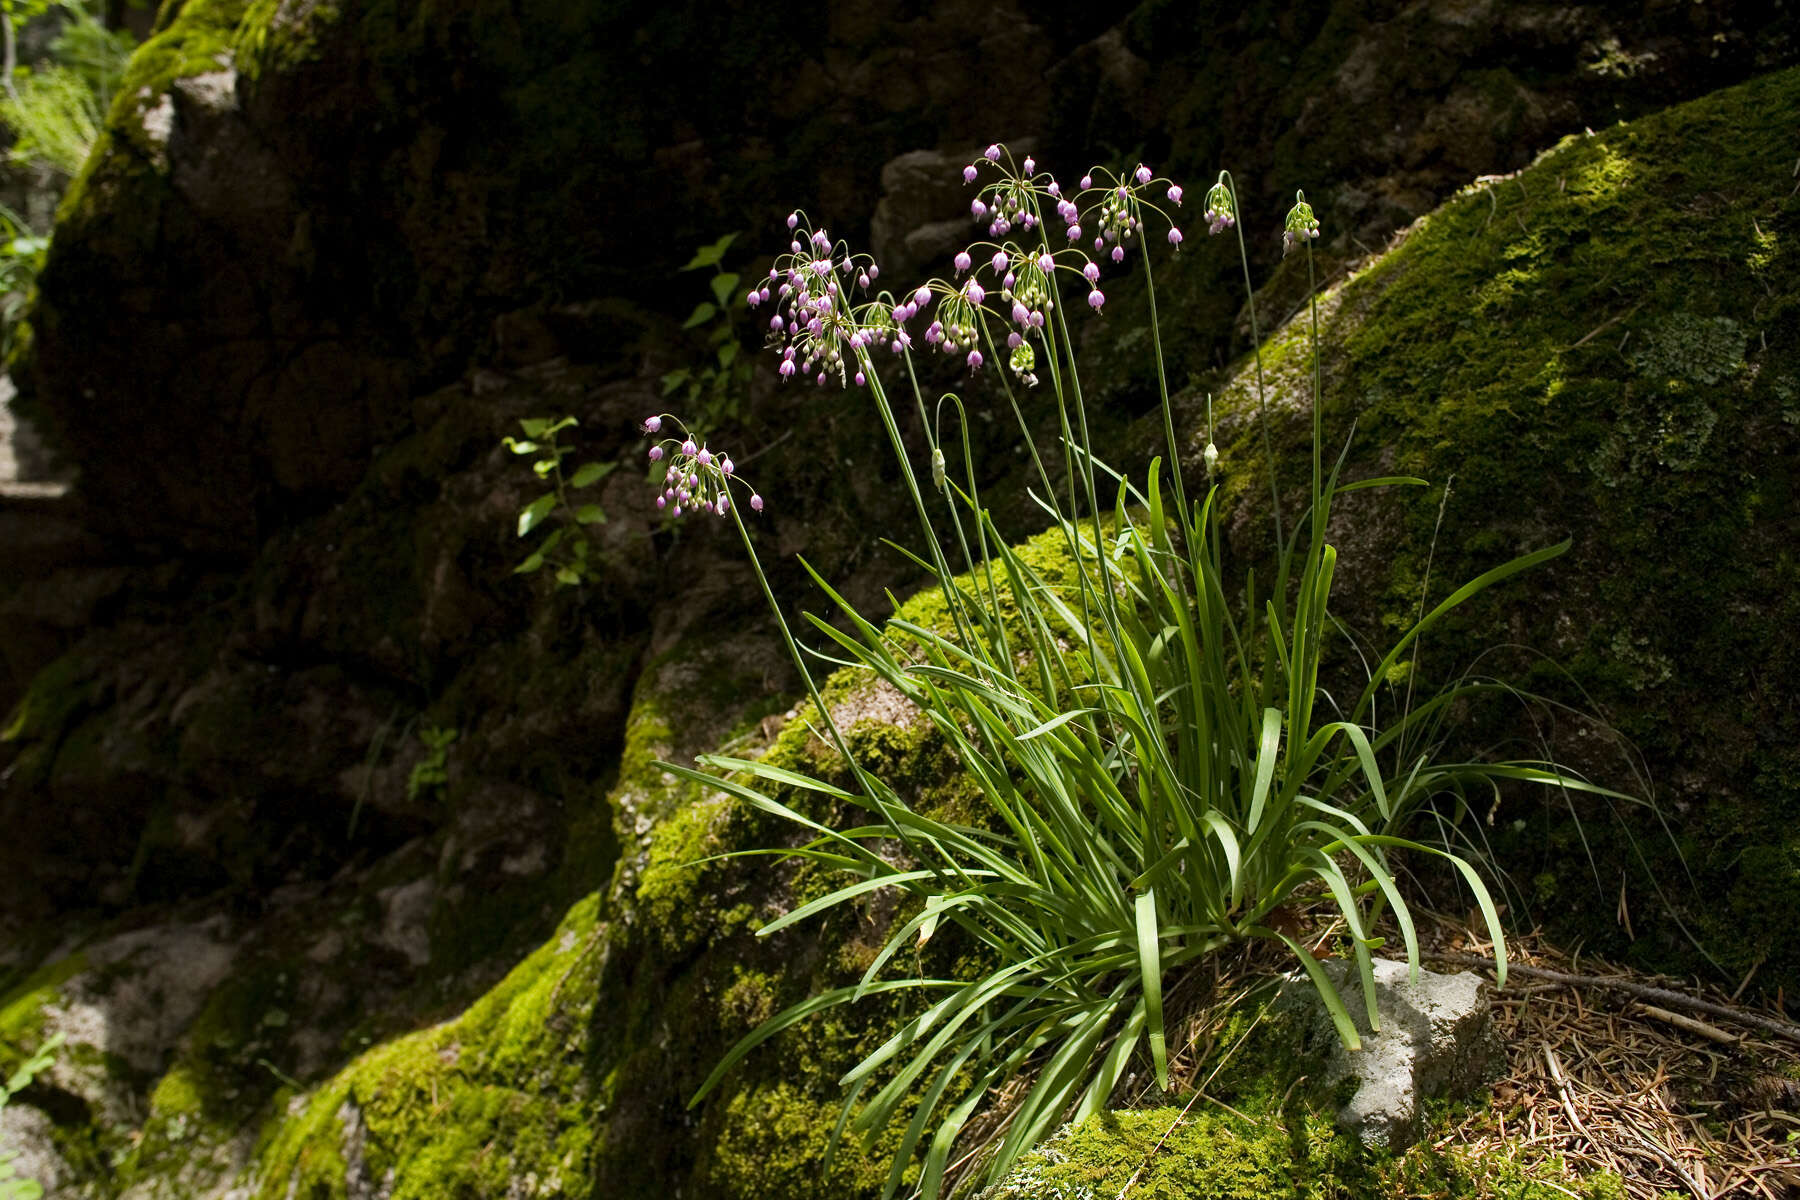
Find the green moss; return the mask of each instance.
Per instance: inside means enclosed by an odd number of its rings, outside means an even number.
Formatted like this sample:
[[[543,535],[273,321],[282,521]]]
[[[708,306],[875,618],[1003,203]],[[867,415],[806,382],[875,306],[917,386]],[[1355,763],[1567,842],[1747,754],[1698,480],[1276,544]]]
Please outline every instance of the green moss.
[[[1065,1129],[1026,1157],[1005,1180],[982,1194],[982,1200],[1106,1200],[1128,1192],[1138,1200],[1305,1200],[1348,1197],[1431,1196],[1461,1200],[1549,1200],[1572,1193],[1588,1200],[1617,1200],[1623,1193],[1620,1177],[1604,1172],[1569,1176],[1557,1160],[1529,1169],[1509,1157],[1434,1150],[1427,1141],[1396,1158],[1368,1156],[1335,1129],[1328,1111],[1312,1104],[1289,1103],[1278,1109],[1231,1109],[1202,1100],[1190,1107],[1104,1113]]]
[[[534,1171],[541,1180],[559,1172],[563,1186],[574,1192],[587,1169],[592,1131],[584,1117],[588,1090],[583,1083],[577,1042],[594,999],[594,974],[605,958],[597,895],[572,908],[556,935],[457,1020],[390,1041],[362,1056],[311,1097],[299,1116],[283,1122],[262,1148],[261,1196],[345,1197],[352,1166],[360,1178],[379,1180],[392,1171],[396,1198],[505,1193],[510,1180]]]
[[[149,1101],[153,1112],[167,1116],[197,1116],[203,1110],[203,1092],[201,1083],[189,1068],[178,1066],[165,1074],[152,1091]]]
[[[43,1008],[58,1001],[62,985],[88,968],[85,956],[78,953],[45,965],[0,999],[0,1074],[8,1074],[36,1051],[44,1036]]]

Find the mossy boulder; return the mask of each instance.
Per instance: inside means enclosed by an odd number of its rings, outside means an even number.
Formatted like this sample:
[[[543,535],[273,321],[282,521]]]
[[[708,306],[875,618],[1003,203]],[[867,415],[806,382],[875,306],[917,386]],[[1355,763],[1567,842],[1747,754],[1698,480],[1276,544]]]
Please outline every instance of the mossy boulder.
[[[1514,901],[1518,918],[1534,911],[1603,946],[1662,964],[1702,965],[1677,917],[1734,982],[1759,961],[1778,979],[1800,970],[1800,948],[1777,917],[1800,906],[1800,710],[1782,680],[1794,673],[1800,428],[1800,297],[1794,283],[1800,215],[1787,148],[1800,110],[1800,75],[1791,70],[1625,125],[1566,139],[1516,176],[1475,184],[1318,297],[1327,454],[1350,438],[1346,477],[1409,473],[1433,481],[1428,494],[1390,489],[1347,497],[1336,516],[1339,609],[1380,649],[1455,586],[1516,555],[1571,538],[1570,553],[1461,609],[1406,666],[1437,681],[1468,671],[1511,680],[1566,708],[1506,704],[1473,715],[1470,735],[1510,757],[1555,755],[1644,804],[1507,795],[1485,816],[1501,862],[1530,882]],[[1238,548],[1253,557],[1271,528],[1254,373],[1244,361],[1219,388],[1222,462]],[[1311,401],[1310,315],[1303,307],[1262,353],[1289,523],[1301,508]],[[1306,260],[1296,254],[1282,272],[1304,277]]]

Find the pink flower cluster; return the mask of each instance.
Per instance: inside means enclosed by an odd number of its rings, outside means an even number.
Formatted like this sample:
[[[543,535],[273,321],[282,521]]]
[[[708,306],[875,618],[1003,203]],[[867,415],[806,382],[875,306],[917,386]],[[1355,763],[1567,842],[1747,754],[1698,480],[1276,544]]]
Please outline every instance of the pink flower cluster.
[[[779,371],[783,378],[812,378],[821,387],[833,376],[844,386],[853,377],[859,387],[866,382],[863,350],[884,343],[898,354],[912,343],[903,326],[915,310],[905,303],[889,307],[870,301],[855,303],[853,293],[870,289],[879,276],[879,268],[868,255],[853,255],[841,243],[834,244],[826,230],[807,228],[797,210],[786,222],[793,235],[789,253],[780,257],[764,282],[747,296],[751,308],[773,300],[777,310],[769,320],[770,335],[781,343],[782,359]]]
[[[671,423],[680,436],[665,436],[653,441],[647,456],[652,463],[663,462],[664,469],[655,506],[674,519],[699,510],[723,517],[731,511],[730,485],[749,486],[735,475],[735,466],[727,453],[710,449],[687,432],[679,420],[665,414],[648,417],[640,427],[642,432],[655,436],[663,431],[665,420]],[[761,512],[765,506],[762,497],[752,490],[748,503],[752,511]]]
[[[913,347],[906,325],[937,303],[936,313],[923,334],[927,347],[960,357],[971,370],[983,366],[983,330],[990,319],[1006,325],[1010,366],[1029,383],[1034,383],[1032,340],[1041,338],[1058,299],[1057,269],[1069,270],[1087,284],[1087,306],[1099,312],[1107,299],[1099,287],[1100,267],[1081,247],[1083,221],[1093,230],[1094,253],[1123,263],[1127,246],[1145,234],[1145,219],[1162,215],[1149,190],[1166,183],[1166,200],[1179,206],[1182,188],[1160,180],[1143,164],[1118,180],[1098,168],[1083,178],[1076,198],[1064,197],[1060,184],[1029,156],[1016,166],[1004,147],[996,143],[961,171],[966,184],[991,179],[977,188],[969,210],[992,240],[975,244],[953,257],[955,282],[936,280],[895,298],[854,300],[855,293],[868,291],[880,276],[876,264],[811,227],[798,210],[789,216],[790,247],[746,298],[752,307],[774,303],[768,329],[781,350],[780,376],[865,385],[874,347],[885,345],[897,355]],[[1062,221],[1070,246],[1058,251],[1048,243],[1045,210],[1051,208]],[[1183,234],[1171,224],[1166,239],[1178,248]]]

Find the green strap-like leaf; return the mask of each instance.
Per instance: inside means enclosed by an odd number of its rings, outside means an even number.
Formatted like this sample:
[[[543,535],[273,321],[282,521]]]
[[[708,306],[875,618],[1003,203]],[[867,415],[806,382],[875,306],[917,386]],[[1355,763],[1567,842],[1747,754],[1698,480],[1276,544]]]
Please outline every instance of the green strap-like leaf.
[[[757,930],[757,936],[767,936],[845,901],[884,887],[899,887],[911,882],[935,878],[940,874],[936,869],[880,874],[871,879],[863,880],[818,898],[787,913]],[[986,871],[972,871],[969,875],[979,878],[992,877],[993,873]]]
[[[1353,722],[1360,722],[1380,683],[1407,648],[1440,617],[1480,592],[1520,572],[1560,556],[1570,548],[1573,539],[1565,539],[1560,543],[1523,555],[1484,573],[1456,590],[1402,636],[1370,675],[1370,679],[1349,719]]]
[[[828,795],[841,800],[856,800],[853,794],[816,778],[758,760],[748,760],[727,756],[711,754],[698,756],[695,762],[721,771],[747,773],[772,782]]]
[[[1168,1072],[1161,989],[1162,975],[1154,890],[1148,890],[1135,897],[1135,911],[1138,957],[1146,1016],[1149,1044],[1159,1087],[1168,1090]]]
[[[698,1104],[744,1056],[764,1041],[808,1016],[853,998],[857,990],[853,985],[826,991],[794,1005],[766,1021],[734,1045],[719,1062],[688,1103],[689,1109]],[[879,993],[912,987],[935,988],[960,988],[967,985],[962,981],[935,979],[910,979],[877,983],[866,990],[870,993]]]
[[[1272,783],[1281,736],[1282,716],[1278,709],[1270,707],[1263,710],[1257,757],[1255,781],[1250,803],[1246,829],[1253,834],[1260,828]]]

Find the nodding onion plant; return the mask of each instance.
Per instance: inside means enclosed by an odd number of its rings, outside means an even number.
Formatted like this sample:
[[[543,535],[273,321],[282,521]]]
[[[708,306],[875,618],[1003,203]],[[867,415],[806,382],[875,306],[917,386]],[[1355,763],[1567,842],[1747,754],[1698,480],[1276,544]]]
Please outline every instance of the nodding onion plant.
[[[1504,971],[1503,933],[1487,886],[1466,857],[1406,836],[1411,820],[1435,798],[1505,778],[1597,791],[1547,763],[1439,761],[1437,731],[1451,703],[1487,685],[1465,681],[1377,722],[1377,691],[1422,633],[1473,594],[1565,551],[1567,541],[1497,566],[1455,591],[1394,642],[1347,711],[1323,701],[1320,666],[1334,627],[1327,610],[1338,554],[1325,538],[1335,497],[1358,488],[1424,483],[1399,476],[1346,483],[1322,460],[1316,302],[1312,318],[1312,463],[1307,511],[1284,533],[1270,466],[1276,553],[1272,588],[1226,594],[1211,429],[1202,458],[1208,485],[1191,493],[1183,476],[1156,318],[1150,242],[1182,243],[1170,216],[1183,192],[1141,165],[1121,177],[1096,167],[1069,196],[1033,162],[994,146],[962,172],[988,236],[954,257],[954,278],[867,300],[879,269],[794,213],[789,250],[747,299],[773,308],[782,377],[867,389],[897,457],[949,615],[943,627],[867,621],[815,574],[853,631],[812,619],[818,630],[918,707],[979,789],[992,818],[978,827],[923,813],[860,763],[755,565],[831,747],[845,760],[849,788],[760,762],[717,756],[666,768],[803,827],[814,840],[791,853],[843,871],[849,883],[763,926],[766,936],[887,887],[913,897],[860,981],[818,994],[772,1017],[728,1052],[694,1098],[698,1102],[754,1046],[812,1014],[877,993],[914,988],[926,1002],[845,1076],[844,1127],[872,1137],[898,1117],[907,1122],[884,1194],[892,1196],[923,1147],[917,1191],[938,1197],[954,1143],[992,1089],[1017,1076],[1031,1079],[987,1165],[993,1179],[1058,1122],[1102,1110],[1141,1045],[1165,1088],[1164,982],[1174,973],[1244,938],[1282,943],[1317,988],[1346,1046],[1359,1047],[1357,1026],[1320,963],[1279,909],[1301,898],[1323,897],[1338,919],[1375,1029],[1375,921],[1388,912],[1416,972],[1419,940],[1388,855],[1396,850],[1446,859],[1474,893]],[[1045,504],[1077,570],[1054,587],[1012,548],[981,505],[972,468],[961,485],[949,479],[942,447],[932,439],[930,489],[915,475],[877,359],[898,358],[928,437],[932,427],[912,369],[912,324],[934,307],[923,342],[976,370],[993,361],[1032,455]],[[1168,454],[1133,484],[1094,458],[1065,297],[1099,313],[1101,269],[1132,254],[1142,265]],[[707,449],[670,413],[648,418],[661,507],[732,518],[756,562],[734,486],[764,506],[723,453]],[[984,950],[989,973],[967,980],[907,974],[900,951],[951,925]],[[1012,389],[1047,381],[1060,423],[1065,492],[1059,497]],[[850,803],[869,814],[866,825],[836,830],[778,800],[799,790]],[[1239,226],[1235,186],[1224,172],[1205,198],[1204,217],[1215,235]],[[1310,254],[1319,223],[1298,194],[1283,241]],[[937,509],[967,574],[954,576],[931,515]]]

